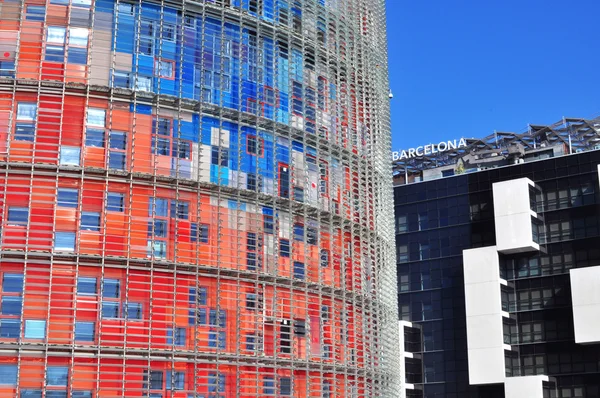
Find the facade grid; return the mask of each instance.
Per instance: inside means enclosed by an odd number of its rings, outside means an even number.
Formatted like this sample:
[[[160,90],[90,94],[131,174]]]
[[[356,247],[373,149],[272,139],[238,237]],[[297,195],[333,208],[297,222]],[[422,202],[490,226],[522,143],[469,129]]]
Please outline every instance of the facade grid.
[[[340,397],[394,396],[397,389],[397,309],[394,260],[389,115],[384,0],[217,0],[175,2],[103,0],[0,0],[0,396],[37,397],[253,397],[257,396]]]

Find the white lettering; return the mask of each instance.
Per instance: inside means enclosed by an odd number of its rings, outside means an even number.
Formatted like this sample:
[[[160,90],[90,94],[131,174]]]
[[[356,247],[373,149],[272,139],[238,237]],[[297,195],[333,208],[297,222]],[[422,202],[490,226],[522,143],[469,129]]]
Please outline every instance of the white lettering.
[[[392,160],[394,161],[406,159],[413,158],[417,156],[421,156],[439,153],[459,148],[466,147],[467,145],[466,139],[460,137],[460,140],[446,141],[439,142],[437,145],[433,144],[429,144],[424,146],[419,146],[415,148],[410,148],[407,150],[396,151],[392,152]]]

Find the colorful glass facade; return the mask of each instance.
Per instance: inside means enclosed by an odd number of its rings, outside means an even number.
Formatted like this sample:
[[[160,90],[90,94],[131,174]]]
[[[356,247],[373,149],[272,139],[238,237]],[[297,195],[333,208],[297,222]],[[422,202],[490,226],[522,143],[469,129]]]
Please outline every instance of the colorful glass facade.
[[[250,397],[260,396],[333,397],[392,396],[395,388],[397,313],[392,222],[390,149],[384,5],[380,0],[251,0],[171,2],[96,0],[0,0],[0,212],[1,224],[0,279],[0,396],[43,397]]]

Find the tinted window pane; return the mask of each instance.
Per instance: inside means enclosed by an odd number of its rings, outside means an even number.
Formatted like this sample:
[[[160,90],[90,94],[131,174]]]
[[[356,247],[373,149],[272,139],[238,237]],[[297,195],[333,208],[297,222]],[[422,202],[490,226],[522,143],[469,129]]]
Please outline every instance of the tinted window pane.
[[[16,319],[0,319],[0,337],[5,338],[19,338],[20,332],[20,321]]]
[[[61,146],[60,151],[60,164],[63,165],[79,166],[80,162],[80,147],[65,146]]]
[[[93,342],[95,333],[95,326],[94,322],[75,322],[75,341],[82,341]]]
[[[96,212],[83,212],[81,218],[81,230],[92,231],[99,231],[100,227],[100,214]]]
[[[68,367],[58,366],[48,366],[46,375],[47,379],[47,386],[66,386],[68,377]]]
[[[55,242],[54,249],[60,251],[73,251],[75,247],[75,233],[69,232],[55,232]]]
[[[119,316],[118,311],[119,313],[119,304],[116,302],[103,302],[102,305],[102,318],[118,318]]]
[[[97,292],[97,282],[96,278],[86,277],[79,277],[77,280],[77,294],[84,295],[95,295]]]
[[[21,390],[20,398],[42,398],[42,394],[41,390]]]
[[[124,194],[122,193],[117,193],[109,192],[107,197],[107,201],[106,210],[111,211],[122,212],[124,209]]]
[[[119,280],[115,279],[104,279],[103,284],[103,291],[102,293],[103,297],[108,298],[119,298],[120,296],[120,284]]]
[[[97,147],[104,147],[104,130],[88,128],[86,132],[86,140],[85,144],[88,146]]]
[[[16,385],[17,379],[17,365],[0,365],[0,385]]]
[[[29,208],[19,207],[9,207],[8,212],[8,220],[9,224],[14,224],[18,225],[27,224],[28,220],[29,212]]]
[[[2,286],[2,291],[6,293],[10,292],[13,293],[21,293],[23,289],[23,274],[10,274],[6,273],[3,275]]]
[[[46,321],[42,320],[25,320],[25,338],[36,339],[44,339],[45,337],[46,325]]]
[[[57,205],[63,207],[76,208],[78,204],[78,191],[75,189],[59,188],[57,198]]]
[[[1,314],[6,315],[21,315],[22,309],[22,297],[6,296],[2,298],[1,305]]]

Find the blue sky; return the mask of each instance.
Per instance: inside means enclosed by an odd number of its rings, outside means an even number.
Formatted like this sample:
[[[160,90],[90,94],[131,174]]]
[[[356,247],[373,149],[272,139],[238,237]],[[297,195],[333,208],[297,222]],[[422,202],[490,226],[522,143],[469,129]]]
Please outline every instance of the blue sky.
[[[524,131],[528,124],[549,124],[566,117],[586,117],[600,116],[600,35],[597,20],[600,10],[599,0],[430,0],[387,0],[390,82],[394,97],[391,101],[393,146],[394,150],[463,137],[482,137],[497,131]]]

